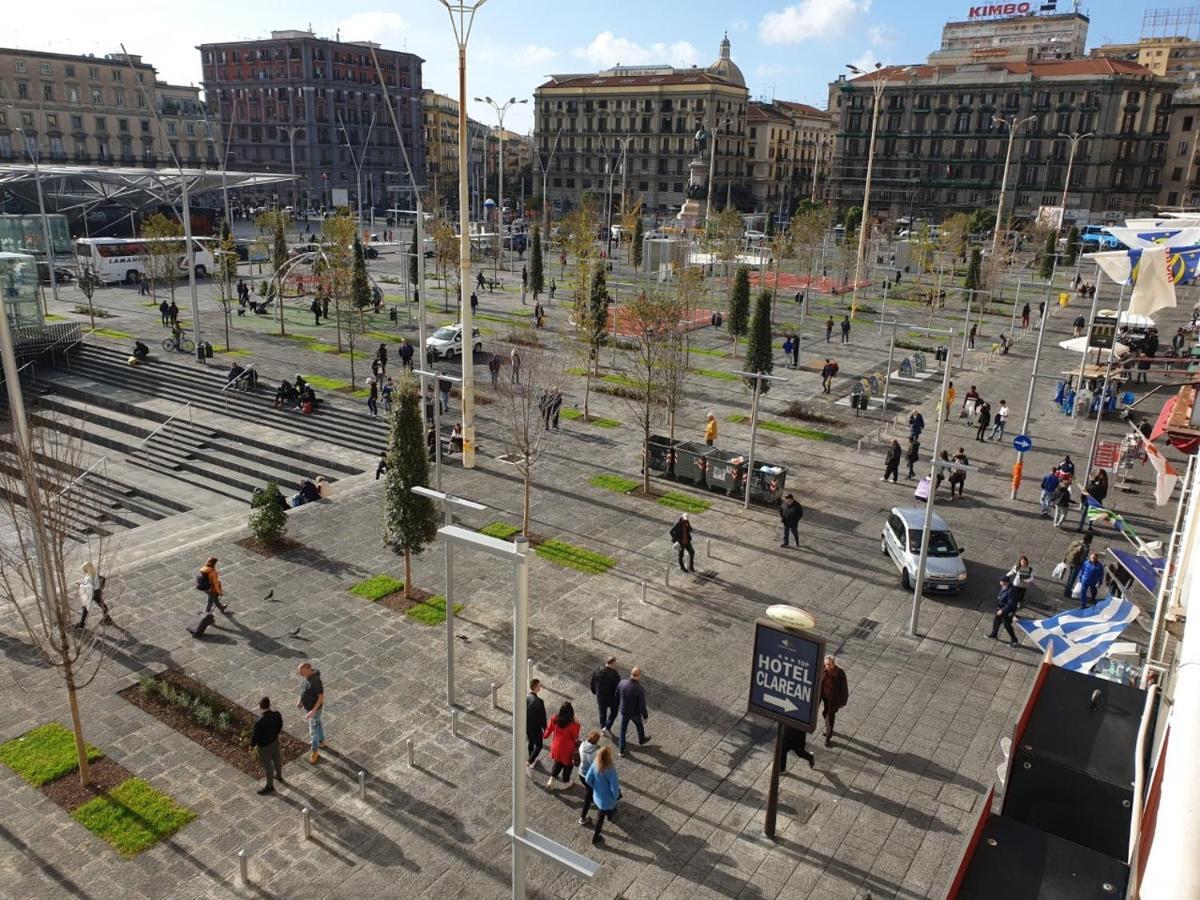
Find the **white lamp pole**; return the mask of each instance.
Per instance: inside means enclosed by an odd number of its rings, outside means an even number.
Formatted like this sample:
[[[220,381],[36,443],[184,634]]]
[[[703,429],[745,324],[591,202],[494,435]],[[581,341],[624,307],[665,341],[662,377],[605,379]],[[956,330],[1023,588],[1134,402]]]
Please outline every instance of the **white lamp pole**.
[[[1065,181],[1060,205],[1062,210],[1059,228],[1060,232],[1065,225],[1067,197],[1069,191],[1074,159],[1080,142],[1094,136],[1094,132],[1082,134],[1075,132],[1070,134],[1059,133],[1059,137],[1069,140],[1071,145]]]
[[[1036,120],[1037,116],[1030,116],[1023,119],[996,117],[994,121],[1007,125],[1009,130],[1008,142],[998,202],[996,220],[994,231],[991,266],[998,266],[1000,241],[1005,231],[1003,215],[1004,209],[1008,175],[1013,145],[1016,134],[1022,125]]]
[[[504,115],[509,108],[516,104],[527,104],[527,99],[517,100],[514,96],[499,106],[489,95],[482,98],[476,97],[474,102],[483,102],[491,106],[496,113],[499,125],[499,146],[497,228],[497,239],[496,274],[498,278],[499,259],[502,252],[502,236],[504,197],[503,185],[504,173]]]
[[[562,132],[562,128],[559,128],[556,135],[548,160],[543,164],[542,157],[540,150],[537,155],[539,165],[542,169],[543,179],[543,184],[542,201],[543,205],[542,216],[542,230],[548,238],[549,213],[548,215],[549,202],[547,196],[548,183],[547,179],[549,166],[551,165],[556,154],[558,145]]]
[[[854,282],[852,289],[851,318],[855,318],[857,309],[858,285],[860,281],[866,234],[870,228],[870,197],[872,185],[874,151],[876,142],[877,126],[885,80],[877,76],[872,82],[872,90],[874,98],[870,139],[868,148],[862,216],[859,229]],[[864,76],[869,74],[855,65],[847,64],[847,68],[856,75]],[[882,64],[876,62],[874,70],[879,71]]]
[[[357,158],[350,142],[350,137],[338,110],[337,117],[339,127],[343,134],[347,148],[350,154],[352,163],[356,170],[357,212],[357,230],[361,235],[362,227],[362,194],[361,171],[375,122],[376,116],[375,110],[372,114],[362,152]]]

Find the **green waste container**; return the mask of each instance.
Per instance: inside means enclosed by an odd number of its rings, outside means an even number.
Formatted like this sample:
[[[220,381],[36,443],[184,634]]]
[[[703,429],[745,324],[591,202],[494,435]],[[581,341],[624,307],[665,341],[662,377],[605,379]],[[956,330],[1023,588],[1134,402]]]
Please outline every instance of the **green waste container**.
[[[778,506],[785,492],[785,487],[787,471],[785,467],[768,463],[756,464],[750,483],[750,501],[764,505],[774,507]]]
[[[673,474],[676,479],[681,479],[697,485],[705,484],[709,456],[713,452],[713,448],[704,443],[691,441],[680,442],[674,447],[675,459]]]
[[[660,435],[651,435],[647,444],[646,461],[651,472],[662,475],[667,474],[671,461],[672,451],[679,442]]]
[[[733,495],[741,492],[747,463],[745,458],[742,454],[711,448],[706,460],[706,482],[709,489]]]

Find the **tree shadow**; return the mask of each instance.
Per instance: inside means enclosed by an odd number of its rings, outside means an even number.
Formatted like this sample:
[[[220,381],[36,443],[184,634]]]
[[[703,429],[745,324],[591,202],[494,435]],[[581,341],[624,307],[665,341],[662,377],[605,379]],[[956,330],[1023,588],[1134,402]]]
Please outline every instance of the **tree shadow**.
[[[39,873],[43,874],[50,879],[70,897],[87,898],[92,896],[83,888],[72,880],[55,865],[40,855],[31,847],[10,831],[0,821],[0,838],[10,846],[17,853],[23,856],[35,865]],[[6,882],[10,882],[10,878],[5,878]]]
[[[274,656],[288,658],[307,658],[307,654],[281,643],[277,640],[255,629],[250,628],[237,621],[231,613],[228,617],[228,620],[240,634],[246,638],[249,647],[261,653]]]
[[[342,577],[351,576],[361,578],[368,576],[367,571],[359,566],[330,556],[318,548],[308,544],[304,544],[278,556],[277,558],[331,575]]]
[[[0,632],[0,651],[7,658],[21,665],[44,669],[49,668],[50,664],[43,658],[34,645],[22,639]]]

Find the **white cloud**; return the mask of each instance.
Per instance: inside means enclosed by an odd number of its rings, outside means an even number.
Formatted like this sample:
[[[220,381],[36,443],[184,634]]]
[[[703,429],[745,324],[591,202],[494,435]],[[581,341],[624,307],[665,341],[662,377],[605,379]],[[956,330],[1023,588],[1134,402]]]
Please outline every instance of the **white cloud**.
[[[811,40],[823,40],[837,37],[861,27],[861,19],[870,9],[872,0],[803,0],[778,12],[767,12],[759,24],[759,37],[765,43],[799,43]]]
[[[873,46],[884,47],[889,47],[893,46],[897,43],[899,36],[897,30],[890,26],[886,25],[876,25],[867,29],[867,36],[870,42]]]
[[[546,47],[530,44],[521,49],[515,57],[513,61],[523,65],[541,65],[557,57],[558,51]]]
[[[739,17],[734,20],[730,23],[729,28],[730,31],[745,31],[749,28],[749,24],[746,19]]]
[[[626,38],[615,36],[610,30],[599,33],[586,47],[575,48],[572,55],[586,60],[601,68],[609,67],[617,64],[628,65],[669,64],[683,67],[699,63],[699,52],[689,41],[679,41],[669,44],[657,42],[647,47],[638,44]]]
[[[853,65],[865,72],[869,72],[873,70],[877,64],[881,62],[877,57],[873,50],[868,49],[853,61]]]
[[[408,23],[397,13],[381,11],[371,11],[354,14],[338,22],[337,26],[340,31],[342,40],[357,41],[365,40],[380,43],[386,47],[399,35],[406,33],[409,29]]]

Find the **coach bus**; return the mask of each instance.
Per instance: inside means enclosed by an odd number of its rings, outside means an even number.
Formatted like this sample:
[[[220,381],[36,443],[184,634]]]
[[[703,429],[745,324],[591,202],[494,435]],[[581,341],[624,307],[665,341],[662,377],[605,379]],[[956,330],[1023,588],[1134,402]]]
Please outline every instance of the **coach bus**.
[[[88,238],[75,241],[76,261],[81,272],[90,269],[102,284],[123,283],[132,284],[143,280],[153,264],[145,246],[152,242],[170,242],[179,248],[174,260],[177,277],[187,277],[188,257],[185,251],[183,238],[136,239],[114,238]],[[194,238],[195,273],[198,278],[203,278],[214,269],[213,253],[205,240]]]

